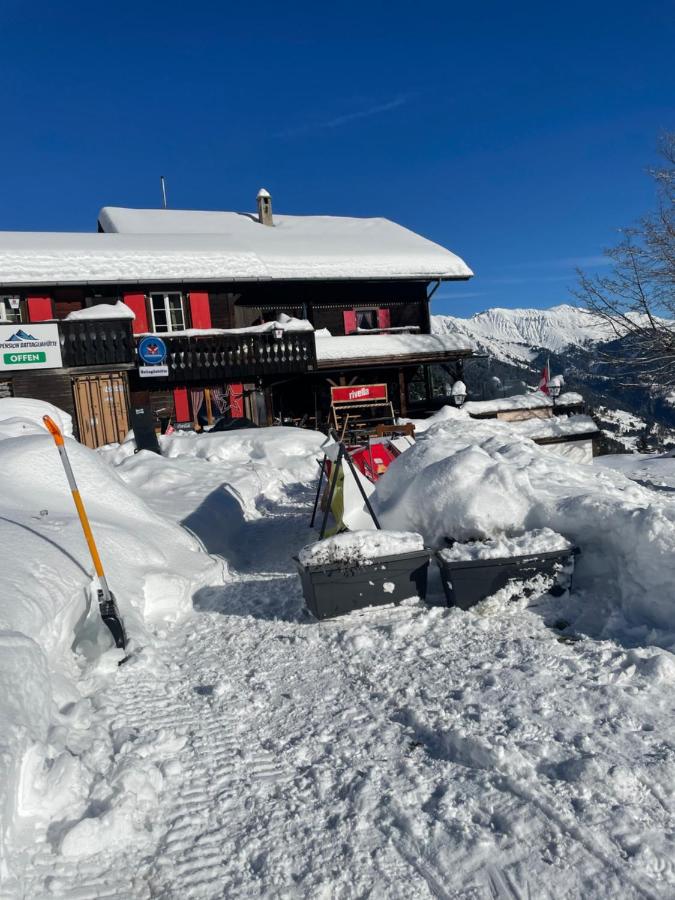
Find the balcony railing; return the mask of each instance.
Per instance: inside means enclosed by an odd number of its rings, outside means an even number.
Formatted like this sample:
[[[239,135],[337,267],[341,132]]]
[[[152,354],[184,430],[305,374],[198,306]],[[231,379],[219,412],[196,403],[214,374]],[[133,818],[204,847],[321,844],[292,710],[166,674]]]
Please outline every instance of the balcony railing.
[[[195,336],[174,336],[167,334],[160,335],[167,346],[168,381],[175,382],[190,380],[201,381],[275,374],[302,373],[314,369],[316,365],[314,332],[286,332],[279,340],[271,333],[205,335]]]
[[[82,367],[89,366],[135,364],[135,342],[132,333],[131,321],[127,319],[101,319],[97,320],[61,320],[58,324],[60,338],[63,367]]]
[[[155,379],[175,383],[189,381],[204,381],[274,374],[303,373],[316,367],[314,332],[285,332],[279,340],[271,333],[211,334],[192,336],[165,334],[160,335],[167,348],[168,379]],[[131,321],[122,319],[103,319],[99,320],[63,320],[58,323],[64,367],[86,367],[104,365],[123,365],[136,366],[140,363],[136,351],[137,337],[132,334]]]

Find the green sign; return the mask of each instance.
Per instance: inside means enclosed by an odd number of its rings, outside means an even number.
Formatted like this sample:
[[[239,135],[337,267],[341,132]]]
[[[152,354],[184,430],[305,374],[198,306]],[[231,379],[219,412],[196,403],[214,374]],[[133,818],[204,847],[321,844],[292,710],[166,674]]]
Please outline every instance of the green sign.
[[[6,365],[25,365],[29,364],[42,363],[46,362],[46,352],[14,352],[12,353],[5,353],[3,358]]]

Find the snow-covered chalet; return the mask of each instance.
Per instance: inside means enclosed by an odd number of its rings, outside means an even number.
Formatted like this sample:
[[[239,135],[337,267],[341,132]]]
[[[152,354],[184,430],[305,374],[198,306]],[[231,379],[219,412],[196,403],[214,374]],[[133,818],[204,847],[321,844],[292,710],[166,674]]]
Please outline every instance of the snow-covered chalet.
[[[80,440],[92,447],[121,439],[129,427],[129,406],[143,404],[180,425],[221,411],[262,424],[284,421],[320,427],[328,420],[332,386],[385,385],[397,414],[419,414],[443,403],[473,348],[462,336],[430,334],[429,300],[441,281],[467,280],[473,273],[458,255],[385,218],[274,215],[270,195],[261,189],[255,213],[105,207],[100,211],[96,233],[0,232],[0,395],[29,396],[51,401],[72,414]],[[139,341],[148,334],[160,337],[166,351],[162,367],[149,370],[138,356]],[[59,345],[60,359],[41,350],[51,334]]]

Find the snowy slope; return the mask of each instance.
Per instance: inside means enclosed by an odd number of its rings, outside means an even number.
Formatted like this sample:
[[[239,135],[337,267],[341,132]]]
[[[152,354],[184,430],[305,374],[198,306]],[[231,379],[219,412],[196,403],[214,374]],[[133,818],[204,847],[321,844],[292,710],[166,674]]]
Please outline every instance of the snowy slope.
[[[221,583],[194,586],[190,617],[162,625],[122,669],[84,673],[68,697],[61,693],[50,740],[63,749],[48,768],[29,752],[23,760],[22,805],[9,845],[11,870],[0,891],[7,898],[234,898],[464,898],[468,900],[672,898],[675,884],[673,658],[665,645],[671,622],[674,507],[667,493],[650,491],[616,473],[555,461],[505,423],[475,421],[454,409],[431,424],[426,438],[399,459],[382,482],[386,500],[399,493],[410,513],[424,501],[425,530],[458,515],[491,534],[506,526],[538,527],[548,510],[557,531],[583,544],[578,584],[571,597],[493,598],[469,613],[444,607],[438,578],[432,568],[428,604],[414,601],[318,623],[307,617],[292,557],[307,541],[321,435],[287,428],[165,439],[166,458],[125,446],[100,453],[152,524],[162,520],[167,555],[176,551],[170,539],[181,524],[231,564]],[[46,783],[62,802],[57,808],[44,803]],[[24,569],[25,594],[39,582]],[[63,647],[72,669],[83,662]],[[583,612],[577,630],[564,625]],[[612,529],[596,527],[602,514]]]
[[[610,329],[583,309],[564,304],[547,309],[513,309],[493,308],[477,314],[468,319],[441,315],[432,316],[432,330],[438,334],[463,335],[472,340],[485,352],[496,358],[506,362],[528,362],[543,348],[559,354],[570,346],[587,347],[597,342],[611,340],[613,335]]]

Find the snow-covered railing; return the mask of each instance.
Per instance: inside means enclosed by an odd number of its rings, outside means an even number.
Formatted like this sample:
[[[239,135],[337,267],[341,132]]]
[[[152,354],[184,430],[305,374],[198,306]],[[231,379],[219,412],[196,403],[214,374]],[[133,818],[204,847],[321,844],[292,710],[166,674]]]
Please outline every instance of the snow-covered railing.
[[[314,333],[290,331],[277,338],[273,333],[220,333],[184,336],[161,334],[167,349],[168,381],[194,380],[203,380],[216,377],[244,377],[275,373],[300,373],[313,369],[316,364]]]
[[[99,319],[63,320],[58,322],[62,359],[64,367],[77,367],[112,364],[118,365],[135,363],[135,349],[131,320],[119,318]]]

